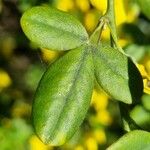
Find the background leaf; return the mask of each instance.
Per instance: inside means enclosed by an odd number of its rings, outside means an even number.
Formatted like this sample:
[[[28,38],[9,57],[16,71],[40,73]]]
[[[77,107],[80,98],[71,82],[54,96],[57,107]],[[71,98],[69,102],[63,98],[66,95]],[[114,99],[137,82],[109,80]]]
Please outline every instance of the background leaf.
[[[75,48],[81,46],[82,44],[87,42],[88,38],[88,37],[87,33],[85,29],[79,21],[71,15],[67,13],[54,8],[44,7],[40,6],[42,7],[34,7],[25,12],[23,16],[22,15],[21,24],[22,28],[26,35],[31,41],[36,43],[39,47],[56,50],[67,50]]]
[[[128,150],[126,149],[131,150],[146,150],[150,149],[150,133],[145,131],[139,130],[134,130],[136,131],[132,131],[128,133],[121,138],[115,143],[106,150]]]
[[[150,99],[150,95],[146,94],[142,96],[142,103],[145,109],[150,112],[150,102],[149,104]]]
[[[142,129],[149,131],[150,131],[149,126],[150,128],[150,112],[145,109],[140,105],[138,105],[134,107],[130,113],[131,118],[141,127],[142,127]]]
[[[113,98],[117,100],[121,101],[125,103],[130,104],[134,101],[136,101],[140,98],[142,94],[143,88],[142,78],[138,70],[131,60],[117,50],[107,46],[101,46],[97,48],[96,47],[94,51],[93,52],[94,57],[95,73],[96,78],[101,87]]]
[[[37,133],[44,143],[49,143],[53,145],[60,145],[72,137],[76,130],[78,129],[84,118],[90,103],[93,87],[93,67],[92,56],[87,46],[83,46],[83,47],[73,50],[69,52],[63,57],[50,66],[44,75],[40,83],[37,91],[35,97],[33,105],[33,121],[35,129]]]
[[[149,10],[150,6],[150,1],[148,0],[136,0],[140,7],[142,12],[150,19],[150,8]]]
[[[0,140],[1,138],[0,143],[1,147],[0,149],[3,150],[11,150],[13,145],[13,148],[20,150],[25,150],[29,149],[29,146],[27,141],[31,135],[32,134],[32,130],[31,126],[30,126],[22,119],[18,118],[16,119],[12,119],[10,122],[10,120],[4,124],[6,125],[4,126],[0,126]]]
[[[134,44],[131,44],[129,45],[125,48],[125,53],[132,57],[132,59],[136,62],[138,62],[142,60],[145,55],[146,51],[145,49],[147,48],[144,46],[142,46]]]

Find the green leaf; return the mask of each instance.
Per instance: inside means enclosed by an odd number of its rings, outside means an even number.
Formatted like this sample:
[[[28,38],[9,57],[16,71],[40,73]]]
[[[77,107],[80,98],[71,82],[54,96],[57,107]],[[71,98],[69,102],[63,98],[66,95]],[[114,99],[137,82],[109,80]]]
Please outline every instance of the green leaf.
[[[131,59],[119,52],[119,51],[108,46],[99,46],[98,48],[94,48],[93,53],[94,57],[95,73],[96,79],[99,84],[104,90],[106,92],[113,98],[119,101],[129,104],[136,101],[141,97],[143,90],[143,85],[142,78],[138,70],[134,64],[131,60]]]
[[[140,7],[142,12],[150,19],[150,0],[136,0]]]
[[[150,148],[150,133],[145,131],[139,130],[136,130],[132,131],[128,133],[119,139],[116,143],[112,144],[109,148],[106,149],[109,150],[149,150]]]
[[[124,130],[128,132],[136,129],[142,129],[140,125],[139,127],[139,123],[138,125],[137,122],[130,116],[129,107],[128,105],[123,103],[119,103],[120,110],[122,122]]]
[[[144,107],[140,106],[141,105],[136,105],[130,113],[130,117],[136,122],[137,126],[138,124],[141,128],[142,126],[142,129],[149,131],[150,131],[150,127],[149,129],[150,125],[150,112],[145,110]]]
[[[25,12],[21,19],[21,25],[23,30],[26,35],[32,42],[36,43],[39,47],[56,50],[67,50],[76,48],[87,42],[88,38],[87,32],[80,22],[74,17],[71,15],[67,13],[54,8],[53,8],[41,6],[39,7],[34,7]]]
[[[125,49],[126,54],[127,54],[132,57],[132,58],[135,62],[139,62],[140,61],[144,58],[146,51],[146,47],[145,46],[141,46],[136,44],[132,44],[128,45]]]
[[[91,52],[87,46],[83,46],[79,48],[71,51],[57,61],[49,67],[43,76],[41,81],[36,92],[34,101],[33,106],[33,113],[32,111],[33,119],[33,123],[37,134],[41,139],[45,143],[49,143],[53,145],[61,145],[70,139],[77,130],[81,124],[84,118],[90,103],[93,87],[93,80],[94,76],[92,55]]]
[[[122,32],[123,36],[127,38],[127,40],[130,36],[131,39],[129,40],[133,41],[131,42],[137,45],[147,45],[149,44],[149,40],[147,36],[146,37],[144,29],[142,28],[143,27],[140,28],[139,25],[129,23],[125,23],[124,25],[123,23]],[[147,25],[144,25],[144,27],[144,28],[148,29],[148,27],[145,27]],[[145,32],[147,33],[149,32],[147,31]],[[143,29],[141,30],[141,28]]]
[[[142,103],[145,109],[150,112],[150,95],[146,94],[145,93],[142,97]]]

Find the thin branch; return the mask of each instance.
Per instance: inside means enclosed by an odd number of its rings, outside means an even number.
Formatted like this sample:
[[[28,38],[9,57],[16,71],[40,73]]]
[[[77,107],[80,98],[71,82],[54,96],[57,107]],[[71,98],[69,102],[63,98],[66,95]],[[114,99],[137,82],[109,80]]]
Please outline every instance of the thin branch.
[[[108,3],[107,8],[106,14],[104,15],[108,20],[108,26],[109,26],[113,41],[120,52],[124,53],[124,52],[118,43],[117,31],[116,26],[115,18],[115,14],[114,1],[116,0],[107,0]]]

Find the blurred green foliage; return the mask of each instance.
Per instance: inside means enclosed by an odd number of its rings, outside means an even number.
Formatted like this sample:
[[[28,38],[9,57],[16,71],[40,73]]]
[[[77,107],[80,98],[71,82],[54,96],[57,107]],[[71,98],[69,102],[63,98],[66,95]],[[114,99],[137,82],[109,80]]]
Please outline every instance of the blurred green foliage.
[[[10,120],[3,120],[2,124],[3,126],[4,127],[0,127],[0,139],[1,139],[0,141],[1,149],[4,150],[16,149],[25,150],[29,148],[29,145],[27,141],[29,137],[32,133],[31,127],[25,123],[25,121],[21,119],[14,119]]]
[[[55,54],[51,52],[49,53],[45,53],[39,49],[32,43],[30,43],[23,33],[20,26],[20,18],[23,12],[34,5],[47,5],[56,7],[72,13],[77,16],[86,27],[90,34],[96,25],[97,20],[104,10],[103,5],[104,1],[100,0],[101,5],[97,6],[96,1],[92,0],[85,0],[81,1],[75,0],[0,0],[0,150],[37,150],[64,149],[83,150],[85,149],[90,150],[105,149],[117,139],[122,136],[124,132],[121,126],[122,122],[120,116],[119,106],[113,101],[102,93],[96,86],[95,91],[95,95],[93,94],[92,103],[85,120],[78,134],[67,144],[61,147],[55,148],[43,145],[35,136],[32,128],[32,124],[30,119],[32,100],[38,83],[49,62],[53,62],[54,58],[62,55],[61,53]],[[132,57],[136,63],[142,64],[145,68],[142,72],[144,81],[150,81],[150,20],[142,12],[137,4],[131,1],[125,0],[121,0],[118,2],[123,3],[126,12],[128,12],[126,19],[122,16],[117,18],[122,22],[118,27],[120,42],[126,53]],[[143,94],[141,101],[137,106],[132,106],[130,109],[130,117],[143,129],[149,130],[150,122],[150,96],[147,94]],[[103,36],[103,40],[107,40],[109,36],[106,28],[106,32]],[[150,90],[148,86],[145,91],[150,94]],[[134,19],[131,19],[132,15]]]

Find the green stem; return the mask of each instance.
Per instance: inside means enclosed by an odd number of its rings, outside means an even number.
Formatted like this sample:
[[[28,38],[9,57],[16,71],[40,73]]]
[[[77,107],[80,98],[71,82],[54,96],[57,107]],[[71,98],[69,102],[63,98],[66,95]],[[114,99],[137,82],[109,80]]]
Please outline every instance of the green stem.
[[[108,0],[108,4],[107,8],[106,17],[108,18],[109,22],[110,29],[113,37],[113,39],[117,44],[118,37],[117,39],[117,35],[116,24],[115,19],[114,4],[114,0]]]
[[[110,29],[111,35],[113,39],[113,41],[116,46],[120,52],[124,53],[124,52],[118,43],[117,31],[116,28],[115,15],[114,0],[108,0],[107,10],[105,15],[104,15],[108,20],[108,25]]]
[[[115,15],[114,2],[116,0],[107,0],[108,4],[107,6],[107,10],[105,14],[101,17],[98,24],[93,33],[90,37],[90,41],[93,43],[94,43],[98,44],[100,39],[99,37],[101,36],[102,31],[105,24],[107,24],[110,30],[111,36],[110,41],[111,39],[111,46],[115,47],[122,53],[126,55],[121,47],[118,42],[117,32],[115,19]]]
[[[90,41],[93,43],[99,44],[98,43],[100,39],[101,34],[105,23],[102,18],[101,18],[99,22],[94,31],[90,37]]]

